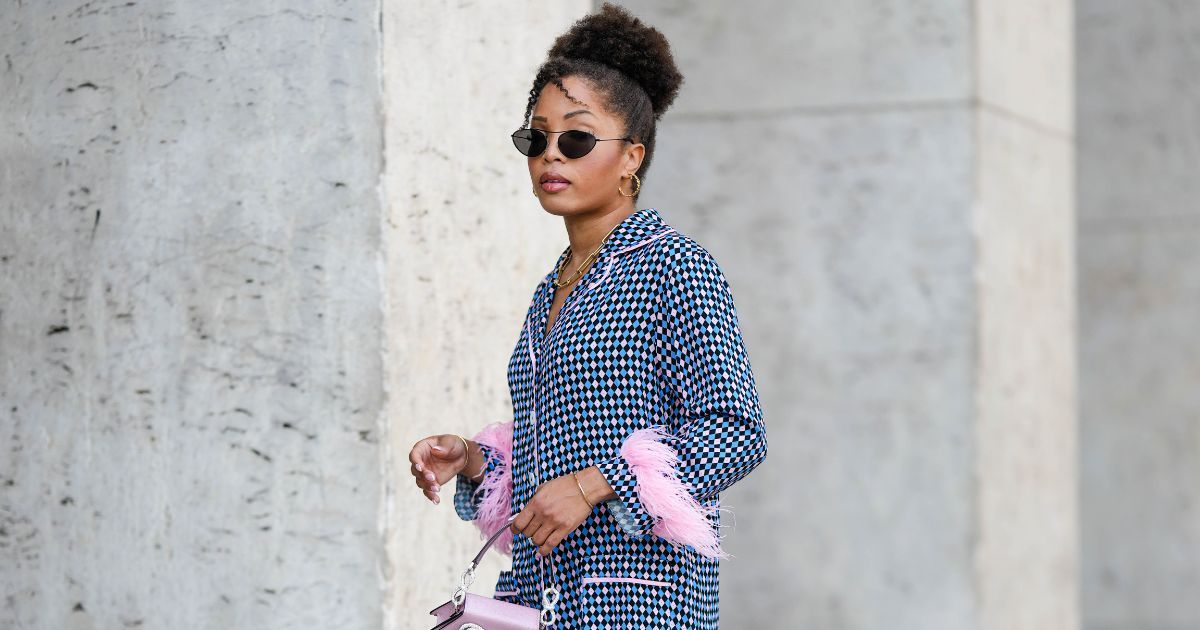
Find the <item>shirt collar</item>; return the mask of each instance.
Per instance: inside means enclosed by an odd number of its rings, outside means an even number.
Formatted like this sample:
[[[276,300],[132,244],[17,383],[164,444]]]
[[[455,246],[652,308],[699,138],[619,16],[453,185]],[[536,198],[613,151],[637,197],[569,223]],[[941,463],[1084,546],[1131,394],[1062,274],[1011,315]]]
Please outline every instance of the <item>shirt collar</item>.
[[[619,223],[608,236],[600,250],[596,264],[602,264],[603,260],[638,248],[674,229],[664,222],[657,210],[653,208],[643,208],[632,213]],[[569,246],[561,252],[550,272],[545,276],[547,281],[555,277],[555,270],[567,255]]]
[[[604,244],[601,250],[601,255],[608,254],[612,255],[620,253],[624,250],[635,247],[650,238],[660,234],[667,226],[655,208],[644,208],[634,212],[617,225]]]

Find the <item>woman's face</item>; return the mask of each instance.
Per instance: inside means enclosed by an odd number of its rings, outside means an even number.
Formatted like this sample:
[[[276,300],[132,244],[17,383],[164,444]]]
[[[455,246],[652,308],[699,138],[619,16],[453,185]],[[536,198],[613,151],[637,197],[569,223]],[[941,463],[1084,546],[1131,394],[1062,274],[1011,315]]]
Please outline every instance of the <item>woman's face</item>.
[[[605,209],[614,210],[631,202],[631,197],[622,196],[618,191],[618,185],[628,194],[635,188],[632,178],[621,178],[637,171],[644,155],[644,145],[619,140],[601,141],[585,156],[573,159],[563,156],[557,145],[561,133],[548,134],[549,144],[543,154],[528,159],[528,166],[534,189],[544,209],[558,216],[575,215]],[[553,83],[547,83],[541,92],[533,110],[530,127],[546,131],[584,130],[600,139],[619,138],[624,135],[623,122],[606,110],[599,95],[585,80],[569,75],[561,80],[574,101]],[[542,181],[550,177],[567,180],[567,184]]]

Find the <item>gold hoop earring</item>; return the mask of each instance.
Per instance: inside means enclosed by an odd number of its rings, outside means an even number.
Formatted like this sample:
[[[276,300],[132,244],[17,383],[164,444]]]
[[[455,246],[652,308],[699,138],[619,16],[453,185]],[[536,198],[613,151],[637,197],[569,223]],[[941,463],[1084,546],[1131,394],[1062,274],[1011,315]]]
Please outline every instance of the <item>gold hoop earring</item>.
[[[531,189],[533,196],[537,197],[538,195],[536,188],[536,187],[531,188]]]
[[[630,175],[635,181],[636,186],[631,194],[625,194],[621,189],[620,183],[618,186],[618,191],[622,196],[631,197],[636,196],[640,190],[641,183],[639,178],[635,173]]]

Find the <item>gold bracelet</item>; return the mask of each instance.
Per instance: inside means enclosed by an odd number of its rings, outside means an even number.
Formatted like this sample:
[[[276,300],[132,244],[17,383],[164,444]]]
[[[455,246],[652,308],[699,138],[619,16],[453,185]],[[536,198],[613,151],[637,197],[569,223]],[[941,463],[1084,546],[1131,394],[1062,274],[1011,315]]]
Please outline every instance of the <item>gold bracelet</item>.
[[[466,455],[467,462],[469,465],[469,447],[468,443],[464,437],[458,434],[454,434],[464,443],[464,451]],[[467,477],[472,481],[478,481],[480,477],[482,477],[485,470],[486,470],[486,466],[482,466],[479,474],[475,477]]]
[[[589,506],[589,507],[594,508],[595,506],[588,498],[582,486],[579,481],[577,476],[575,472],[571,472],[572,475],[577,485],[578,486],[585,501]]]

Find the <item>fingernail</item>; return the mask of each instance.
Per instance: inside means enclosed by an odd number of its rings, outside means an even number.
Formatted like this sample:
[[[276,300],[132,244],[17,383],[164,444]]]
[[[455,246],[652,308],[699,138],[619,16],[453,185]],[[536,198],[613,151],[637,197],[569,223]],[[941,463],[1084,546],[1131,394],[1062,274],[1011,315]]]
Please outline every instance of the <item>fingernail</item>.
[[[416,464],[416,470],[419,472],[424,472],[423,466],[420,464]]]
[[[436,497],[435,495],[434,502],[436,504],[440,504],[440,497]]]

